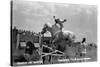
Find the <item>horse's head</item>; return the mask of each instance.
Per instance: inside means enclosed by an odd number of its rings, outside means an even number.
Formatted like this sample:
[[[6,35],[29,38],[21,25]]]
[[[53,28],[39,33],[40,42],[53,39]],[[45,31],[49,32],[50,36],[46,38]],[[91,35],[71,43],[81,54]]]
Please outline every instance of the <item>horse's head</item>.
[[[43,34],[47,32],[50,27],[51,29],[51,24],[49,23],[45,23],[42,29],[41,34]]]

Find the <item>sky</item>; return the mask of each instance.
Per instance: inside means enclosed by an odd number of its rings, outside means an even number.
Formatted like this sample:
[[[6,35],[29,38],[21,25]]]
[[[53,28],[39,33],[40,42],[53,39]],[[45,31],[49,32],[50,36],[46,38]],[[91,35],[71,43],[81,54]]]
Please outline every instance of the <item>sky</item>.
[[[51,22],[49,23],[53,24],[55,23],[53,17],[54,16],[58,17],[56,18],[67,19],[67,22],[64,23],[64,27],[66,31],[67,30],[74,32],[74,33],[79,41],[82,40],[83,37],[86,37],[88,42],[93,42],[97,43],[97,7],[94,5],[77,4],[60,3],[48,2],[32,1],[15,0],[13,0],[13,4],[12,8],[13,6],[12,13],[13,11],[12,16],[13,17],[12,20],[13,27],[15,26],[19,29],[28,30],[36,32],[40,32],[44,24],[44,23]]]

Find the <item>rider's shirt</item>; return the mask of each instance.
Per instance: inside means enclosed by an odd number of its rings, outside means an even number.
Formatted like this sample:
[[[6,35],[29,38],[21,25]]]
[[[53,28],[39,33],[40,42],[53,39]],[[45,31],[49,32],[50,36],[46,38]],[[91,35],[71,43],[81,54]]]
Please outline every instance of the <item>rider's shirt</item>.
[[[63,26],[62,22],[63,24],[64,21],[60,19],[55,19],[56,24],[60,29],[61,30],[62,30],[64,26]],[[58,24],[59,24],[59,25],[58,26]]]

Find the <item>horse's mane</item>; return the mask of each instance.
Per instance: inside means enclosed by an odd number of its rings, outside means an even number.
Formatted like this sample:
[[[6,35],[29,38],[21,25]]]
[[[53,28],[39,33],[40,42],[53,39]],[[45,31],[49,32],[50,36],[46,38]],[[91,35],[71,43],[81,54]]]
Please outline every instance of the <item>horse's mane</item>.
[[[45,27],[45,25],[51,28],[53,26],[48,22],[44,24]]]

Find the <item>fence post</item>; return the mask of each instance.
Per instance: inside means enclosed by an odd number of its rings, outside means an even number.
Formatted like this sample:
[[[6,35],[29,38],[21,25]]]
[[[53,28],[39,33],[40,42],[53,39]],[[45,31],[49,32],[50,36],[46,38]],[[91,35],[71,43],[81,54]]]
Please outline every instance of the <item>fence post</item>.
[[[40,59],[40,61],[41,59],[43,64],[42,53],[43,49],[42,44],[42,36],[40,32],[39,34],[39,42],[40,48],[39,49],[41,57]]]
[[[20,34],[18,32],[17,37],[17,44],[16,49],[18,49],[20,40]]]

